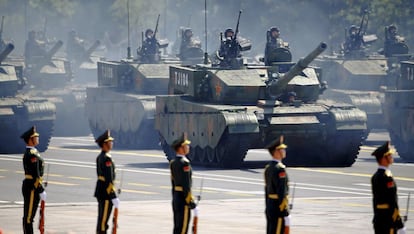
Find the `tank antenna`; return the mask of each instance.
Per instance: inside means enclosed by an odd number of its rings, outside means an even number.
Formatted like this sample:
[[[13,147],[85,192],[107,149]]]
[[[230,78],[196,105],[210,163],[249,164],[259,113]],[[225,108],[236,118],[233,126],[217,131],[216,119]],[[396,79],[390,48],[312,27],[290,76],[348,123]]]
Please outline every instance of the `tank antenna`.
[[[205,21],[205,47],[204,60],[204,64],[208,64],[208,59],[207,44],[208,44],[207,41],[208,36],[207,35],[207,0],[204,1],[204,5]]]
[[[128,39],[127,56],[128,59],[131,59],[132,58],[131,54],[130,39],[130,16],[129,12],[130,14],[129,0],[127,0],[127,25]]]

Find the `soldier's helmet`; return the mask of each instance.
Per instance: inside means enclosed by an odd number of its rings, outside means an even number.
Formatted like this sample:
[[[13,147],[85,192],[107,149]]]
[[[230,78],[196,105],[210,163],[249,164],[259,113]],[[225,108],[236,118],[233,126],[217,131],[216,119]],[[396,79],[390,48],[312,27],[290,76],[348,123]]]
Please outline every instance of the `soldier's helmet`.
[[[396,33],[398,29],[396,25],[392,24],[388,26],[388,31],[392,33]]]
[[[351,35],[356,33],[358,29],[359,28],[355,25],[351,25],[349,28],[349,34]]]
[[[187,38],[189,38],[193,36],[193,33],[191,28],[186,28],[184,31],[184,36]]]
[[[147,29],[145,32],[145,37],[149,37],[147,36],[151,33],[152,34],[155,32],[151,29]]]
[[[271,27],[269,31],[272,33],[273,32],[280,32],[278,28],[279,27],[274,26],[272,27]]]
[[[229,37],[233,36],[231,35],[232,36],[228,35],[231,34],[229,33],[234,34],[234,30],[231,28],[227,28],[229,29],[226,29],[224,34],[226,38]]]

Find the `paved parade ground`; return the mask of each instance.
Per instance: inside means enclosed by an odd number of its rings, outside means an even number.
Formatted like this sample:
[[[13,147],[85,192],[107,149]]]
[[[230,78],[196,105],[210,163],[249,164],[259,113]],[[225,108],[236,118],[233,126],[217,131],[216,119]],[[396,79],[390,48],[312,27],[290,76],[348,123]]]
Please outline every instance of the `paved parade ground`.
[[[370,141],[362,147],[357,161],[352,167],[340,168],[324,168],[288,167],[288,172],[291,183],[291,198],[294,188],[295,192],[293,203],[291,233],[343,234],[352,233],[364,234],[373,233],[371,222],[372,218],[372,202],[370,179],[377,167],[375,160],[370,154],[376,147],[389,137],[384,131],[370,134]],[[248,234],[265,233],[265,226],[263,182],[263,169],[270,157],[265,150],[250,150],[247,156],[246,161],[241,169],[223,169],[193,166],[193,194],[197,196],[203,183],[202,198],[199,207],[199,233],[243,233]],[[47,233],[94,233],[97,216],[97,202],[93,196],[96,180],[95,158],[100,153],[91,136],[82,137],[53,137],[49,151],[41,153],[50,169],[48,177],[46,217],[45,228]],[[112,155],[118,168],[117,185],[122,187],[118,233],[171,233],[173,224],[171,204],[171,191],[168,164],[161,150],[113,150]],[[21,184],[23,173],[21,155],[0,155],[0,186],[3,190],[0,194],[0,227],[4,233],[22,233],[21,223],[23,211],[22,205]],[[407,195],[414,192],[414,164],[404,162],[397,156],[391,169],[398,186],[399,202],[402,215],[406,213]],[[409,220],[406,224],[408,233],[414,232],[414,205],[412,200],[409,209]],[[35,227],[39,218],[37,213]]]

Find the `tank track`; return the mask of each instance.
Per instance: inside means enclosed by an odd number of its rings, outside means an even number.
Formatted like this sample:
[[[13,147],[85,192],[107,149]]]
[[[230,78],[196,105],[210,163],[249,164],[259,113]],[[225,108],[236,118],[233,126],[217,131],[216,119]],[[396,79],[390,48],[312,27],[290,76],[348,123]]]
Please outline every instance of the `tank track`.
[[[157,133],[153,127],[154,123],[153,120],[144,120],[137,131],[127,131],[129,132],[111,130],[111,134],[115,139],[114,148],[121,149],[159,149],[160,145],[159,144],[159,137]],[[90,123],[90,129],[91,129],[95,139],[108,129],[100,129]]]
[[[340,131],[334,135],[326,137],[326,141],[321,138],[308,139],[303,141],[289,140],[287,143],[289,146],[287,150],[287,156],[284,162],[289,166],[312,166],[349,167],[355,162],[365,134],[364,131]],[[347,138],[347,141],[342,140]]]
[[[249,136],[246,134],[239,134],[236,136],[229,134],[227,130],[226,130],[216,147],[213,148],[208,146],[204,148],[197,146],[190,148],[190,152],[187,156],[191,161],[193,165],[198,165],[203,166],[225,168],[240,168],[243,162],[249,148]],[[161,141],[161,145],[166,156],[169,161],[175,157],[175,153],[171,146],[167,144],[164,138],[160,135]]]
[[[31,125],[35,125],[37,130],[38,131],[40,136],[39,140],[39,144],[36,148],[41,152],[43,152],[47,150],[49,146],[53,133],[54,129],[54,120],[41,120],[37,121],[33,121],[31,124]]]

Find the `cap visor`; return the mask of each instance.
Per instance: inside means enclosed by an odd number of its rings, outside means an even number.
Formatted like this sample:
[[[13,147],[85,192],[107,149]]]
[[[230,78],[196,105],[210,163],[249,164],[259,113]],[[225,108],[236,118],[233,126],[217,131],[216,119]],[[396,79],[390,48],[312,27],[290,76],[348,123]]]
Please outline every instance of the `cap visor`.
[[[104,140],[104,142],[113,141],[115,139],[111,137],[108,137],[108,138]]]
[[[30,136],[31,137],[38,137],[39,135],[37,132],[35,133]]]
[[[185,141],[180,145],[187,145],[191,144],[191,141],[187,140],[183,140]]]
[[[280,145],[275,148],[278,149],[286,149],[287,147],[287,145],[283,144]]]

